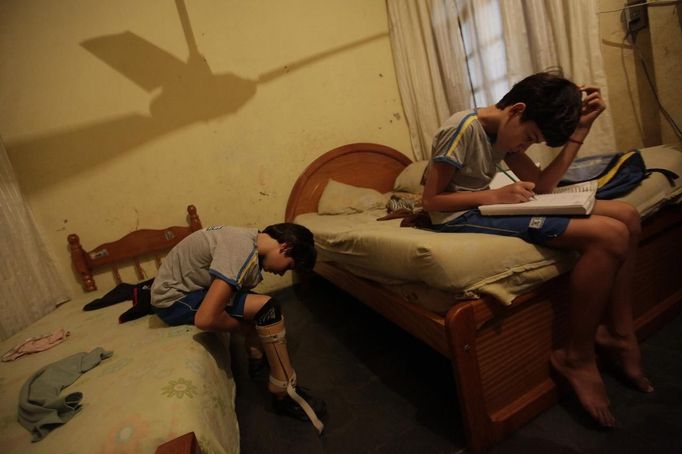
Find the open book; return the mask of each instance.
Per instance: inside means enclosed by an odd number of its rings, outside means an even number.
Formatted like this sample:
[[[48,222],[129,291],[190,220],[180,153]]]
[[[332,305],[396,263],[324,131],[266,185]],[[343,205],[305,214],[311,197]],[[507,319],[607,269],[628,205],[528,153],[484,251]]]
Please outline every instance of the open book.
[[[502,204],[484,205],[479,207],[481,214],[486,215],[584,215],[590,214],[594,206],[597,187],[597,180],[591,180],[589,181],[567,186],[559,187],[549,194],[541,194],[535,195],[533,199],[527,202],[508,204]]]

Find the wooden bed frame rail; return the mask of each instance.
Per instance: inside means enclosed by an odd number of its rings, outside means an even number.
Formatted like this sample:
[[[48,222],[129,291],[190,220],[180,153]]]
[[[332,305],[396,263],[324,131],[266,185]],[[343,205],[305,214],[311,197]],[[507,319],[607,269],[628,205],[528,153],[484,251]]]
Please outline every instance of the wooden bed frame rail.
[[[157,230],[145,229],[133,231],[116,241],[102,244],[88,252],[83,249],[78,234],[70,234],[67,238],[73,266],[81,277],[83,289],[87,292],[97,290],[92,271],[105,267],[111,267],[116,283],[121,284],[118,264],[122,262],[133,262],[137,277],[141,280],[146,278],[139,259],[144,256],[153,255],[158,269],[161,262],[160,254],[169,250],[191,233],[202,228],[201,223],[194,205],[188,205],[187,210],[189,227],[177,226]]]
[[[462,415],[469,446],[475,452],[482,451],[498,442],[557,402],[559,393],[550,371],[549,354],[566,339],[568,307],[568,276],[563,275],[549,281],[534,291],[520,296],[508,308],[488,298],[457,303],[445,314],[434,313],[407,301],[381,284],[353,275],[333,263],[317,262],[315,272],[327,279],[451,360]],[[640,340],[654,332],[682,307],[682,287],[677,264],[682,254],[682,206],[676,205],[662,210],[644,223],[638,253],[635,283],[635,324]],[[292,190],[287,209],[286,220],[290,222],[299,214],[314,211],[325,184],[330,178],[350,184],[352,179],[364,186],[386,191],[409,160],[396,151],[369,144],[355,144],[336,149],[322,156],[308,167]],[[383,159],[378,155],[391,155],[385,165],[377,164]],[[365,158],[373,163],[368,171],[363,170]],[[372,185],[372,180],[381,181],[381,186]],[[352,155],[353,166],[348,164]]]

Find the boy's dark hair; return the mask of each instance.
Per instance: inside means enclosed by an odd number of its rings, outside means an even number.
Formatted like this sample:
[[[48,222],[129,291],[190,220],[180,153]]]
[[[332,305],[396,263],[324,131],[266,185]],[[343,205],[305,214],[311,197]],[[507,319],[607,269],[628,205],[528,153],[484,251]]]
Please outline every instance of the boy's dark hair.
[[[572,82],[562,77],[545,72],[541,72],[527,77],[514,85],[510,91],[496,104],[497,109],[501,109],[519,102],[526,103],[526,108],[521,116],[522,121],[534,121],[537,125],[545,138],[547,145],[553,147],[563,145],[575,130],[580,118],[582,103],[582,96],[579,88]]]
[[[294,258],[295,269],[301,271],[312,271],[315,264],[317,255],[314,243],[314,238],[312,232],[304,226],[292,223],[281,223],[271,225],[265,228],[263,232],[276,240],[279,244],[286,243],[289,247],[285,253],[285,256]]]

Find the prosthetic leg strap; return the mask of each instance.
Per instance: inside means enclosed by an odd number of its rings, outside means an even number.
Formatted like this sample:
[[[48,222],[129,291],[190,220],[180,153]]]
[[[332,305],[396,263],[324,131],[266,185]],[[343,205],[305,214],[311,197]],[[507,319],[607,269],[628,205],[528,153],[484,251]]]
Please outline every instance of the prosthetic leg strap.
[[[270,375],[269,379],[270,383],[278,387],[286,389],[287,394],[302,408],[320,435],[324,429],[324,424],[319,419],[312,408],[310,406],[296,391],[295,385],[296,383],[296,375],[294,371],[290,380],[287,382],[279,380]]]
[[[269,334],[264,334],[260,331],[258,334],[261,340],[261,343],[273,343],[286,344],[286,331],[283,327],[280,332]]]
[[[270,375],[269,380],[271,384],[279,388],[285,389],[287,393],[304,411],[318,432],[322,433],[324,426],[308,403],[296,391],[296,375],[293,371],[287,382],[280,380]],[[286,344],[286,330],[282,327],[280,332],[266,334],[260,331],[259,335],[262,343]],[[282,361],[275,346],[274,350],[280,362]],[[282,368],[286,375],[286,369],[282,363]]]

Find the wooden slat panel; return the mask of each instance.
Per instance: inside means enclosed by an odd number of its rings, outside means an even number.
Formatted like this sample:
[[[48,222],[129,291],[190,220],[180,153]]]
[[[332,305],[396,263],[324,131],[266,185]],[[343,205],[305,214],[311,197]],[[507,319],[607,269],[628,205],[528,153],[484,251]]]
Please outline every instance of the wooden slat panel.
[[[486,405],[491,413],[498,411],[525,394],[529,393],[549,376],[549,354],[565,337],[568,303],[566,298],[550,301],[545,299],[526,305],[522,311],[517,311],[507,317],[499,317],[484,327],[479,333],[477,340],[477,350]]]
[[[637,303],[635,307],[635,318],[650,310],[666,297],[679,288],[682,277],[679,262],[682,257],[682,236],[678,230],[667,230],[659,234],[657,241],[645,241],[640,247],[637,258],[637,271],[635,275],[634,292]]]
[[[176,227],[178,226],[160,230],[155,230],[143,229],[132,232],[117,241],[103,244],[86,253],[92,267],[97,267],[127,260],[131,260],[135,257],[167,250],[173,247],[183,238],[191,233],[190,227]]]
[[[189,205],[187,208],[189,227],[175,226],[157,230],[144,229],[132,232],[116,241],[103,244],[86,253],[80,242],[79,236],[71,233],[67,238],[73,264],[76,270],[80,274],[83,281],[83,287],[85,291],[93,291],[97,289],[93,276],[94,269],[109,265],[119,265],[123,262],[130,261],[134,262],[135,268],[138,278],[143,279],[145,274],[139,262],[139,257],[158,256],[158,252],[164,252],[168,251],[188,235],[202,228],[195,205]],[[121,283],[118,267],[114,267],[113,271],[116,282]],[[159,262],[157,258],[157,266]]]

